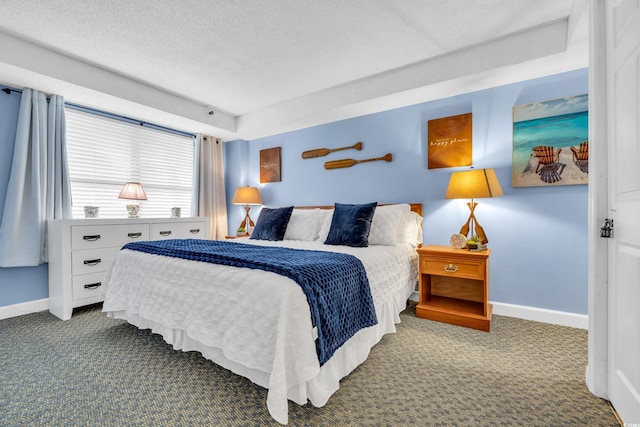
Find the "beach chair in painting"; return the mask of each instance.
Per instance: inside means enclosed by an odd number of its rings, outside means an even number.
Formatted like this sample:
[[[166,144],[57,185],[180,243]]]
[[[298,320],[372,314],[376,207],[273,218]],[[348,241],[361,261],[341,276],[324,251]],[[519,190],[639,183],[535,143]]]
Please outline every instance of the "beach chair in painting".
[[[572,152],[574,162],[583,173],[588,173],[588,141],[583,141],[577,148],[572,146],[570,148]]]
[[[556,171],[559,163],[559,156],[562,148],[555,149],[551,146],[537,146],[532,149],[535,157],[538,159],[538,164],[536,168],[536,173],[538,173],[542,167],[549,165],[555,166]],[[547,168],[548,171],[550,168]]]

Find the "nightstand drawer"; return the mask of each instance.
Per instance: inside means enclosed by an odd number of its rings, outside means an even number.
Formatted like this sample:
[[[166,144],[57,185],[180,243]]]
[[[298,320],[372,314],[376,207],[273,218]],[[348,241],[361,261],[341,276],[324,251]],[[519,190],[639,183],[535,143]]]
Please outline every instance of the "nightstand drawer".
[[[459,277],[482,280],[484,277],[484,261],[480,260],[479,261],[464,259],[456,259],[452,257],[447,259],[434,257],[426,258],[422,257],[420,268],[422,273],[434,275],[445,276]]]

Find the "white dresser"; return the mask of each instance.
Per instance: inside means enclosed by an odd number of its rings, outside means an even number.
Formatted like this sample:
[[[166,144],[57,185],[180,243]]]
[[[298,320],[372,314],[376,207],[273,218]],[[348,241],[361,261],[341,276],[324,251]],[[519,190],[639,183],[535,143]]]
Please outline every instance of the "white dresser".
[[[118,252],[124,244],[136,241],[191,238],[208,239],[208,219],[201,217],[184,218],[92,219],[52,220],[48,222],[49,264],[49,309],[51,313],[64,320],[70,320],[73,308],[104,301],[107,275]]]

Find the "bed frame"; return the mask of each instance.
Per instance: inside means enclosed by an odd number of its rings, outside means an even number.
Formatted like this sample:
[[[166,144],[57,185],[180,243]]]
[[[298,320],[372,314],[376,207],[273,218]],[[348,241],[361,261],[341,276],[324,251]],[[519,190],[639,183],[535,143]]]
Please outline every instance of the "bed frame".
[[[334,209],[334,205],[320,205],[316,206],[295,206],[295,208],[300,209]],[[422,203],[409,203],[411,210],[411,211],[415,212],[421,216],[422,216]],[[389,203],[385,204],[379,204],[379,206],[393,205],[391,204],[393,203]]]

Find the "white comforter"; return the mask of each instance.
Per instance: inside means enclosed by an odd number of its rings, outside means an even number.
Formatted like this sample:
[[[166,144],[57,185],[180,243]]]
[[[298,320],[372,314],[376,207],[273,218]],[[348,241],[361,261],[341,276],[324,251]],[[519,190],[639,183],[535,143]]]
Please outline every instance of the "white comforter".
[[[314,406],[323,406],[339,386],[339,380],[365,360],[371,347],[386,333],[395,332],[395,324],[400,320],[398,315],[415,286],[417,278],[417,256],[414,248],[408,244],[362,248],[323,245],[317,242],[290,241],[272,242],[236,238],[237,242],[349,253],[356,256],[363,262],[370,284],[379,324],[360,331],[336,352],[330,361],[320,367],[315,349],[315,335],[306,298],[300,287],[292,280],[271,272],[231,267],[148,254],[129,250],[120,251],[109,278],[103,310],[110,317],[121,318],[141,328],[149,328],[160,335],[176,349],[201,352],[208,359],[268,389],[267,405],[272,417],[285,425],[288,419],[287,398],[301,405],[310,400]]]

